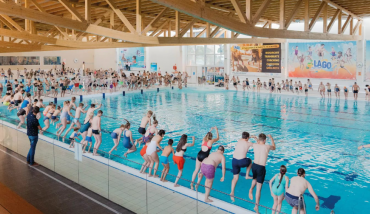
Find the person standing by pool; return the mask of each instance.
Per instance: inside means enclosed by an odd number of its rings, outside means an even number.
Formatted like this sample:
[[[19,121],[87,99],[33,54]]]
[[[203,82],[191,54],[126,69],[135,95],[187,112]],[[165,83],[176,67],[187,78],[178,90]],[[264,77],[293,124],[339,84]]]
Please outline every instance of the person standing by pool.
[[[185,161],[185,160],[183,157],[183,156],[187,149],[187,147],[191,147],[194,146],[195,141],[195,137],[193,135],[193,142],[191,143],[187,143],[187,135],[185,134],[183,134],[180,139],[176,149],[176,152],[173,156],[173,160],[176,165],[177,163],[178,169],[179,171],[174,184],[174,187],[178,187],[181,186],[177,184],[179,179],[180,178],[182,174]]]
[[[354,94],[354,98],[356,101],[358,97],[358,93],[360,89],[361,88],[357,85],[356,81],[352,87],[352,89]]]
[[[161,146],[160,147],[160,142],[162,141],[165,134],[165,131],[163,130],[159,130],[158,134],[155,136],[153,138],[149,144],[148,145],[146,150],[146,154],[143,156],[147,155],[149,162],[145,164],[141,170],[141,173],[144,173],[147,167],[151,165],[153,166],[154,162],[156,164],[154,170],[153,176],[156,177],[158,177],[156,174],[159,164],[159,158],[157,152],[157,147],[161,150],[163,150]],[[149,170],[149,177],[151,177],[152,176],[151,173],[153,167],[152,166]]]
[[[334,90],[336,97],[336,98],[340,98],[340,89],[338,85],[336,83],[334,89]]]
[[[320,93],[320,94],[324,99],[325,97],[325,85],[321,82],[318,88],[318,90]]]
[[[34,158],[38,139],[38,132],[40,129],[40,134],[42,134],[42,129],[36,116],[39,112],[41,110],[37,106],[33,108],[32,113],[28,114],[27,117],[27,134],[30,141],[30,148],[27,157],[27,163],[32,166],[35,166],[40,165],[34,162]]]
[[[253,143],[254,153],[254,162],[252,165],[253,180],[249,192],[249,197],[252,201],[253,199],[253,190],[256,185],[257,185],[256,196],[256,205],[253,209],[258,213],[258,207],[260,199],[262,186],[264,182],[266,173],[266,164],[268,156],[269,151],[271,150],[275,150],[276,148],[274,140],[271,135],[267,135],[271,140],[272,145],[266,145],[266,135],[262,133],[258,135],[258,142],[254,144]]]
[[[325,85],[327,86],[327,90],[328,98],[331,98],[331,85],[329,82]]]
[[[197,175],[201,167],[201,163],[202,163],[204,159],[208,157],[212,148],[212,145],[219,140],[219,134],[218,129],[215,125],[215,127],[211,127],[210,131],[209,131],[203,139],[201,147],[201,151],[199,151],[197,156],[196,163],[196,167],[193,173],[192,177],[192,181],[190,185],[191,189],[193,189],[193,185]],[[216,138],[212,139],[213,138],[212,131],[214,128],[216,131]]]
[[[150,110],[149,110],[146,115],[142,118],[140,126],[138,130],[138,131],[143,137],[138,140],[139,144],[139,146],[140,146],[144,136],[146,133],[146,127],[149,122],[149,126],[151,126],[151,118],[153,114],[154,113]]]
[[[101,126],[101,117],[103,113],[103,111],[101,110],[99,110],[97,115],[93,118],[92,123],[91,125],[92,129],[93,136],[95,140],[95,143],[93,149],[93,154],[94,156],[98,156],[97,152],[100,146],[102,141]]]
[[[201,169],[201,173],[199,173],[198,177],[198,181],[196,186],[196,190],[203,177],[203,174],[206,178],[205,185],[205,202],[213,202],[213,201],[209,199],[209,197],[212,186],[214,180],[215,174],[216,169],[221,162],[222,166],[222,177],[220,180],[222,183],[224,180],[226,168],[225,166],[224,147],[220,145],[217,151],[211,154],[202,162]]]
[[[246,170],[246,174],[245,179],[253,179],[249,175],[250,170],[252,165],[252,163],[251,159],[246,157],[249,149],[251,147],[253,147],[253,143],[249,142],[249,138],[250,136],[248,132],[243,132],[242,134],[242,138],[238,140],[236,144],[234,154],[233,153],[232,165],[233,179],[231,185],[231,190],[230,197],[231,195],[231,200],[234,201],[234,190],[239,178],[239,174],[241,170],[241,168],[247,168]],[[253,136],[250,137],[254,138],[257,142],[258,141],[257,137]]]
[[[288,203],[289,205],[293,207],[292,212],[293,213],[297,213],[299,205],[301,208],[300,213],[307,213],[304,209],[304,204],[303,200],[298,200],[301,196],[303,197],[304,192],[308,189],[310,193],[314,199],[316,203],[316,204],[315,208],[318,212],[320,208],[319,199],[315,193],[311,185],[305,178],[305,171],[303,168],[299,168],[297,174],[299,176],[296,176],[291,179],[289,188],[286,190],[285,199]]]
[[[165,182],[167,182],[166,177],[168,172],[170,168],[169,162],[168,159],[169,155],[172,153],[173,157],[175,155],[173,147],[172,148],[173,143],[173,139],[169,139],[168,141],[168,145],[164,148],[162,153],[159,159],[164,168],[161,174],[160,181]]]
[[[273,196],[274,203],[272,209],[273,209],[272,213],[275,214],[276,211],[281,212],[282,202],[284,199],[284,193],[288,188],[289,182],[289,178],[285,175],[287,171],[287,168],[283,165],[281,165],[280,169],[280,173],[276,174],[270,181],[269,183],[271,194],[272,198]]]
[[[348,95],[348,91],[347,87],[344,87],[344,96],[347,101]]]
[[[307,84],[309,89],[313,90],[312,84],[310,80],[311,79],[308,79]]]

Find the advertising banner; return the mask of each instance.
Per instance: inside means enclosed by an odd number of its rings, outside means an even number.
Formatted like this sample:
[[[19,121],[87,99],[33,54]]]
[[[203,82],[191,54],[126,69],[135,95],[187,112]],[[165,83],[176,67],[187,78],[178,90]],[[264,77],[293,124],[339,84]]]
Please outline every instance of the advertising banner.
[[[150,67],[151,72],[157,72],[157,63],[151,63],[151,69]]]
[[[127,67],[125,66],[129,64],[131,69],[136,68],[145,68],[145,48],[143,47],[137,47],[135,48],[117,48],[117,52],[118,52],[117,56],[118,58],[117,60],[119,69],[123,69]]]
[[[356,80],[356,55],[357,49],[355,40],[346,42],[321,42],[299,43],[289,43],[288,48],[288,73],[289,77],[319,78],[338,79],[343,79]]]
[[[259,44],[243,44],[231,45],[231,70],[234,72],[251,72],[274,73],[281,73],[281,43],[261,43]]]
[[[0,56],[0,65],[40,65],[40,57],[38,56]]]

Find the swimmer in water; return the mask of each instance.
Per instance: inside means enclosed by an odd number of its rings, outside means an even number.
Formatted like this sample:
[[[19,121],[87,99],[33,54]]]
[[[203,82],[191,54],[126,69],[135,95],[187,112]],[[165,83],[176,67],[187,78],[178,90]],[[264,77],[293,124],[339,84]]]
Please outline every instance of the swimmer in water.
[[[303,200],[299,200],[299,197],[303,196],[303,195],[307,189],[308,189],[310,193],[313,197],[316,203],[315,208],[318,212],[320,208],[319,199],[315,193],[311,185],[305,178],[305,171],[303,168],[299,168],[297,174],[298,176],[291,178],[290,185],[288,189],[286,190],[285,199],[292,208],[293,206],[292,213],[297,213],[298,209],[298,207],[301,207],[300,213],[306,213],[304,209],[304,207]]]
[[[232,164],[233,179],[231,185],[231,191],[230,195],[231,199],[233,202],[235,201],[234,196],[234,191],[239,178],[239,174],[241,170],[241,168],[246,168],[246,174],[245,179],[251,179],[254,177],[250,177],[249,174],[252,164],[252,160],[249,158],[247,158],[247,154],[249,150],[250,147],[253,147],[253,143],[249,141],[249,137],[250,137],[249,133],[247,132],[243,132],[242,134],[242,138],[238,140],[237,144],[236,142],[235,150],[233,155]],[[251,136],[251,137],[257,141],[257,137],[253,136]]]
[[[280,169],[280,173],[276,174],[275,175],[270,181],[269,183],[271,194],[272,198],[273,196],[274,203],[272,209],[274,214],[276,210],[277,211],[279,212],[281,211],[282,203],[284,199],[284,194],[285,192],[288,188],[289,182],[289,178],[285,175],[287,171],[287,168],[283,165],[281,165]]]

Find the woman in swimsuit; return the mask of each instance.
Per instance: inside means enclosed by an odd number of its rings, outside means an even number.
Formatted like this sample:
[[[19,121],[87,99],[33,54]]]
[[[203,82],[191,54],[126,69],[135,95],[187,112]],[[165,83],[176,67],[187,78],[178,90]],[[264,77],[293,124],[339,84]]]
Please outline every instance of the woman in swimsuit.
[[[57,125],[57,128],[61,127],[60,128],[57,132],[57,136],[59,137],[63,132],[66,128],[67,124],[71,123],[70,122],[70,117],[74,118],[74,117],[70,111],[70,101],[66,101],[63,103],[63,107],[60,118],[61,121],[62,122]]]
[[[182,174],[185,161],[185,160],[183,157],[183,156],[187,149],[187,147],[191,147],[194,146],[195,141],[195,137],[193,135],[193,142],[191,143],[187,143],[187,135],[183,134],[180,139],[176,149],[176,153],[173,156],[173,160],[176,165],[177,163],[178,169],[179,171],[174,184],[174,187],[178,187],[181,186],[177,184]]]
[[[196,161],[196,167],[193,173],[192,177],[192,181],[190,185],[191,189],[193,189],[193,184],[199,171],[201,167],[201,163],[202,163],[204,159],[208,157],[212,148],[212,145],[219,140],[219,134],[218,129],[216,126],[214,127],[213,126],[203,139],[202,146],[201,144],[201,149],[198,153]],[[216,138],[212,139],[213,136],[211,132],[214,128],[216,130]]]
[[[124,129],[122,141],[123,146],[128,149],[124,155],[124,156],[126,159],[128,154],[136,151],[138,149],[136,148],[137,140],[134,144],[134,141],[132,137],[132,132],[128,129],[130,129],[130,125],[129,121],[126,120],[126,124],[124,125]]]
[[[94,114],[92,111],[85,119],[83,124],[81,126],[80,131],[82,138],[81,142],[82,148],[83,153],[85,153],[85,149],[88,143],[90,143],[90,147],[89,147],[88,151],[90,151],[92,144],[92,140],[91,135],[89,136],[87,136],[89,129],[90,129],[92,135],[92,131],[91,126],[92,120],[94,116]],[[58,107],[60,107],[59,105]]]
[[[346,100],[348,97],[348,90],[345,86],[344,89],[344,94]]]
[[[146,168],[147,168],[155,162],[156,164],[154,171],[154,177],[158,177],[156,174],[159,164],[159,158],[157,152],[157,148],[159,148],[159,150],[163,150],[161,146],[160,147],[160,142],[162,141],[165,134],[165,131],[163,130],[159,130],[158,134],[155,136],[153,138],[146,148],[146,153],[144,159],[148,159],[150,161],[147,161],[144,163],[142,168],[140,172],[143,173],[145,172]],[[149,168],[149,177],[152,177],[151,172],[153,167]]]
[[[276,174],[270,181],[269,183],[271,194],[272,198],[273,196],[274,203],[272,208],[274,214],[276,210],[277,211],[280,212],[284,198],[284,191],[288,189],[289,179],[286,175],[287,169],[283,164],[280,168],[280,173]]]

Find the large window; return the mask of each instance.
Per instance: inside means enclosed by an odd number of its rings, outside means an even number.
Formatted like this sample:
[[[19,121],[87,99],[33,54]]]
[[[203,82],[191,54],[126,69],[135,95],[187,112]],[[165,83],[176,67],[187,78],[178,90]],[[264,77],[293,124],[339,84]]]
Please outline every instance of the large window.
[[[195,46],[188,46],[186,47],[187,51],[187,60],[186,65],[189,66],[224,66],[224,45],[197,45]]]

